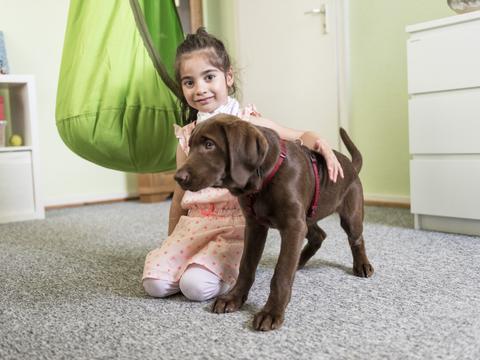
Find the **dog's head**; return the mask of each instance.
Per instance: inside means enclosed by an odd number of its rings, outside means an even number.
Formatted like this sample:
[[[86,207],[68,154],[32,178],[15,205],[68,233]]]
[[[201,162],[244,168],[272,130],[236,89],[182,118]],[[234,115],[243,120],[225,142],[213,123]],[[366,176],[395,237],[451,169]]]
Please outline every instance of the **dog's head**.
[[[189,142],[190,152],[184,165],[175,173],[175,179],[184,190],[197,191],[207,187],[219,187],[226,188],[235,195],[243,193],[251,177],[263,162],[268,150],[268,142],[260,130],[248,122],[231,115],[219,114],[197,125],[191,135]]]

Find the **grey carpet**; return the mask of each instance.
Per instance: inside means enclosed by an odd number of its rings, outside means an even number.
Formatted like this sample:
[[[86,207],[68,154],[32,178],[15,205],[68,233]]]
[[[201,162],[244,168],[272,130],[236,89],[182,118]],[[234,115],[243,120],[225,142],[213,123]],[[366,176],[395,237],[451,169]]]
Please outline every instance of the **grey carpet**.
[[[147,205],[133,202],[48,211],[46,220],[0,225],[0,359],[403,359],[480,359],[480,238],[412,230],[412,217],[408,210],[368,207],[365,224],[367,252],[376,272],[370,280],[354,277],[351,272],[351,254],[344,234],[340,229],[337,216],[333,216],[319,223],[329,235],[323,247],[304,269],[297,273],[291,302],[288,308],[284,326],[279,330],[266,333],[254,332],[251,327],[252,315],[261,308],[266,299],[278,251],[279,237],[276,231],[271,232],[249,299],[240,312],[218,316],[209,312],[211,302],[197,303],[188,301],[180,295],[165,299],[152,299],[144,294],[140,281],[145,254],[165,237],[169,203]]]

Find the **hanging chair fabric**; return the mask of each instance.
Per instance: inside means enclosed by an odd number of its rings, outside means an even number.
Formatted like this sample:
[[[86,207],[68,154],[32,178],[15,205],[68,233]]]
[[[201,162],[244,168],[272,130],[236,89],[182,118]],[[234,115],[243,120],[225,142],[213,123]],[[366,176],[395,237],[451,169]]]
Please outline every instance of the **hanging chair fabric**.
[[[129,172],[153,172],[169,170],[175,168],[175,151],[177,142],[173,130],[173,123],[181,124],[180,107],[176,95],[177,90],[173,81],[173,66],[176,48],[183,39],[183,33],[173,0],[71,0],[67,24],[57,95],[56,112],[56,122],[59,133],[66,145],[79,156],[104,167]]]

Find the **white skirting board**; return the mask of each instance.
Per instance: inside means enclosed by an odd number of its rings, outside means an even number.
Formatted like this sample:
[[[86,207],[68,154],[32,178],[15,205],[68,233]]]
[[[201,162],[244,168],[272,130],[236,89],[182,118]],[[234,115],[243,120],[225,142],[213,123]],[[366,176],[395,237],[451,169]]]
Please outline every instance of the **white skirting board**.
[[[136,192],[121,192],[123,193],[101,194],[93,194],[77,195],[46,199],[45,204],[47,208],[75,205],[78,204],[82,204],[103,202],[124,199],[135,198],[140,195]],[[378,202],[387,204],[398,205],[409,206],[410,202],[410,198],[406,196],[386,195],[372,194],[365,194],[365,201]]]
[[[45,199],[45,206],[48,208],[86,204],[92,203],[96,203],[112,201],[133,198],[140,196],[137,192],[120,192],[122,193],[98,194],[86,194],[78,195],[66,196],[55,198],[49,198]]]

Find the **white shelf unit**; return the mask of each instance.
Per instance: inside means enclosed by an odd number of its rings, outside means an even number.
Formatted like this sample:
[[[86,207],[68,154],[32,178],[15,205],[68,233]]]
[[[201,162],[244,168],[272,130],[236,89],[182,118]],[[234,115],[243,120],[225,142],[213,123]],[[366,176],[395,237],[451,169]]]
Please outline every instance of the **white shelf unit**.
[[[410,36],[407,42],[408,66],[409,119],[411,210],[414,215],[416,228],[474,235],[480,235],[480,25],[480,11],[472,13],[453,16],[447,18],[409,26],[405,29]]]
[[[23,139],[23,146],[16,147],[12,146],[0,147],[0,223],[38,219],[43,219],[45,215],[40,189],[40,180],[38,144],[38,126],[34,77],[30,75],[0,75],[0,90],[8,92],[7,100],[9,100],[10,116],[8,117],[10,133],[20,134]]]

